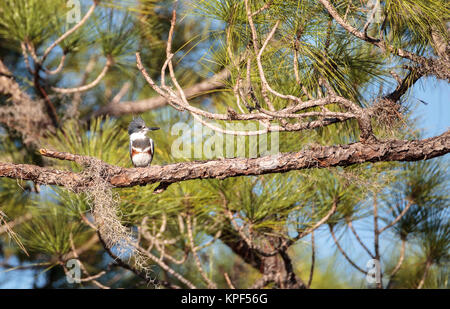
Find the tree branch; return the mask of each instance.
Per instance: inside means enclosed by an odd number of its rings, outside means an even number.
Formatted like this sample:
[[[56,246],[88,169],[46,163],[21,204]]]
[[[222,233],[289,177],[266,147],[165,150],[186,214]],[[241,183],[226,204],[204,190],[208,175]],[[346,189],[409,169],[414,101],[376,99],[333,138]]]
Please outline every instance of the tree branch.
[[[345,251],[341,246],[339,243],[337,238],[331,225],[329,225],[329,230],[334,242],[336,245],[338,249],[347,261],[356,269],[362,273],[366,275],[367,275],[367,272],[365,271],[360,267],[349,257]]]
[[[430,269],[432,265],[432,261],[428,259],[425,265],[425,267],[423,275],[417,287],[417,289],[422,289],[425,283],[425,281],[428,275]]]
[[[255,158],[237,158],[175,163],[162,166],[155,165],[145,168],[124,168],[107,164],[97,158],[41,149],[41,154],[48,157],[73,161],[85,165],[102,164],[102,177],[114,187],[129,187],[163,182],[169,184],[182,181],[197,179],[209,179],[213,178],[222,179],[230,177],[269,174],[313,168],[324,168],[340,166],[344,167],[367,162],[406,161],[417,161],[441,156],[450,152],[450,129],[439,136],[422,140],[394,140],[382,141],[371,144],[365,144],[360,142],[346,145],[322,146],[291,153],[283,153]],[[90,185],[90,180],[80,173],[33,165],[8,163],[0,162],[0,177],[7,177],[17,179],[30,180],[40,184],[64,186],[74,188],[83,188]]]
[[[414,203],[411,201],[409,201],[407,205],[399,215],[390,223],[382,228],[378,230],[379,235],[380,234],[391,227],[395,225],[397,222],[401,220],[401,219],[406,213],[412,205]]]
[[[406,239],[401,239],[401,247],[399,259],[396,265],[390,275],[389,281],[386,287],[386,289],[389,289],[393,283],[394,279],[395,276],[400,269],[403,263],[405,255],[406,243]]]
[[[351,25],[342,18],[337,11],[333,5],[327,0],[319,0],[336,22],[344,28],[348,32],[358,38],[362,40],[372,44],[380,48],[383,52],[388,50],[403,58],[408,59],[412,61],[421,63],[426,59],[413,53],[399,48],[395,50],[394,48],[383,41],[371,37],[367,35],[367,33],[360,31]]]
[[[168,101],[162,95],[150,98],[136,101],[128,101],[117,104],[108,104],[102,107],[88,116],[88,118],[97,117],[104,115],[118,116],[128,114],[136,114],[168,105]],[[224,81],[230,77],[230,72],[226,69],[223,70],[208,78],[196,84],[184,89],[187,98],[189,99],[210,93],[215,90],[221,89],[225,87]]]
[[[45,51],[39,63],[43,63],[52,50],[54,48],[59,44],[65,39],[81,27],[89,18],[93,13],[98,3],[98,0],[93,0],[93,4],[83,18],[73,27],[67,31],[52,43]]]
[[[314,274],[315,262],[315,238],[314,231],[312,231],[311,234],[311,252],[312,250],[311,259],[311,264],[309,276],[307,287],[310,288],[311,286]]]
[[[4,124],[8,127],[18,132],[22,135],[25,144],[29,144],[36,145],[38,140],[43,134],[43,132],[52,132],[54,129],[52,122],[48,115],[44,111],[44,103],[40,100],[34,100],[25,92],[21,88],[14,78],[13,75],[0,59],[0,94],[4,95],[11,104],[0,107],[0,123]]]
[[[108,55],[106,63],[102,70],[96,78],[96,79],[91,82],[91,83],[81,86],[73,88],[65,88],[51,87],[52,90],[56,92],[64,94],[68,94],[87,91],[98,85],[100,82],[104,77],[109,69],[113,64],[113,59],[109,56]]]
[[[367,247],[361,239],[353,226],[352,222],[350,219],[347,223],[348,226],[353,234],[357,240],[358,242],[361,246],[369,255],[371,257],[374,259],[375,257]]]

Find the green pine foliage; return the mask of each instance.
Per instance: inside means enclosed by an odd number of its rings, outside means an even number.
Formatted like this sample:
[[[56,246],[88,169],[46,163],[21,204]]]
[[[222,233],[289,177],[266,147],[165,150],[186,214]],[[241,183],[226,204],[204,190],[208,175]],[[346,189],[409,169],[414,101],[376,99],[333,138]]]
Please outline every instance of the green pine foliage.
[[[237,287],[246,288],[262,276],[258,270],[248,265],[227,246],[227,238],[220,236],[233,230],[227,212],[235,213],[237,225],[250,229],[258,244],[265,244],[270,237],[281,236],[292,239],[313,226],[330,211],[335,202],[339,207],[327,223],[341,234],[348,233],[347,223],[372,219],[373,196],[377,196],[381,202],[380,219],[387,224],[394,219],[411,203],[410,209],[390,230],[391,241],[407,240],[409,250],[401,270],[395,277],[393,287],[406,288],[416,287],[424,271],[424,261],[431,261],[432,266],[424,287],[448,288],[448,268],[450,248],[448,178],[448,167],[444,161],[431,161],[403,164],[393,163],[363,164],[346,168],[313,169],[268,175],[205,180],[194,180],[172,184],[161,194],[152,193],[158,184],[112,190],[119,221],[137,239],[137,226],[154,236],[160,230],[170,242],[166,252],[176,259],[182,259],[190,245],[186,222],[191,219],[195,246],[200,246],[198,256],[207,275],[222,288],[229,287],[222,274],[227,272]],[[68,117],[66,113],[77,97],[56,95],[51,96],[63,121],[57,131],[46,135],[40,142],[41,147],[95,157],[109,164],[131,168],[128,150],[127,126],[132,116],[96,118],[84,123],[81,119],[103,105],[109,103],[125,82],[130,82],[130,88],[122,100],[138,100],[155,95],[135,67],[135,52],[139,50],[151,76],[158,80],[165,57],[165,43],[170,25],[171,2],[151,0],[127,1],[101,1],[99,9],[88,23],[59,45],[67,58],[63,73],[47,80],[53,86],[76,87],[81,80],[90,80],[103,68],[103,57],[112,57],[114,64],[107,76],[97,87],[81,95],[80,117]],[[326,91],[319,81],[323,77],[336,93],[363,106],[369,106],[370,93],[395,85],[389,73],[392,67],[386,65],[389,56],[367,46],[338,26],[315,0],[274,0],[268,9],[254,17],[260,46],[277,20],[281,21],[280,27],[262,55],[262,61],[268,82],[278,92],[306,96],[301,86],[316,98]],[[237,80],[247,78],[246,63],[236,61],[253,43],[243,1],[219,0],[183,2],[173,44],[175,70],[182,86],[186,87],[225,67],[232,73],[227,89],[212,93],[208,100],[194,98],[191,102],[211,111],[224,112],[229,108],[237,110],[232,87]],[[50,186],[37,188],[32,183],[0,178],[0,210],[13,219],[30,212],[33,218],[16,229],[31,256],[21,256],[22,263],[40,261],[43,253],[50,263],[71,251],[71,238],[77,248],[96,234],[84,221],[92,222],[92,198],[86,193]],[[448,38],[444,27],[449,15],[449,4],[442,0],[380,0],[382,21],[371,24],[369,32],[397,48],[408,48],[422,54],[431,53],[431,29]],[[64,1],[12,0],[4,0],[0,5],[0,39],[8,43],[6,53],[18,55],[21,42],[31,42],[39,53],[68,29],[63,17],[67,9]],[[355,120],[314,130],[279,134],[279,151],[283,152],[356,141],[359,133]],[[176,158],[170,149],[178,136],[170,131],[178,121],[194,127],[193,118],[167,107],[142,115],[148,125],[162,128],[151,135],[156,144],[155,165],[192,160],[192,157]],[[35,149],[28,148],[14,132],[0,129],[0,161],[38,164],[81,172],[87,169],[72,162],[40,158]],[[321,257],[317,261],[312,288],[360,287],[349,279],[352,273],[344,260],[336,256]],[[310,264],[310,237],[305,237],[290,249],[296,273],[307,282]],[[332,1],[340,13],[362,30],[367,18],[359,0]],[[196,262],[191,252],[184,263],[167,263],[199,287],[208,287],[196,267]],[[112,262],[100,245],[95,245],[82,258],[92,273],[99,272]],[[416,135],[414,122],[408,116],[393,130],[374,123],[376,133],[383,137],[410,137]],[[250,78],[258,101],[265,107],[254,53],[250,52],[245,59],[252,61]],[[151,275],[180,284],[149,258],[144,266],[151,269]],[[68,287],[52,277],[62,278],[65,274],[52,268],[46,270],[48,285],[54,287]],[[325,241],[316,243],[316,251],[326,251],[321,245],[331,246],[326,224],[315,235]],[[135,286],[139,280],[132,276],[124,276],[122,280],[112,283],[113,287]],[[23,66],[16,65],[25,86],[33,81]],[[397,256],[390,255],[384,259],[386,270],[393,269]],[[122,271],[109,265],[112,274],[98,280],[104,283]],[[86,66],[93,58],[96,63],[89,77],[83,76]],[[273,98],[275,109],[286,108],[290,102]],[[254,12],[267,1],[249,1]],[[250,137],[244,139],[247,155],[253,146]],[[59,56],[49,57],[49,67],[58,65]],[[0,235],[0,249],[8,242],[8,236]],[[21,255],[19,245],[11,244],[15,255]],[[294,66],[298,69],[300,84],[292,73]],[[327,106],[331,111],[341,111],[340,106]],[[158,248],[154,247],[148,251],[158,256]],[[298,53],[298,61],[294,63],[294,52]],[[0,107],[7,101],[0,97]],[[336,263],[342,271],[336,271]]]

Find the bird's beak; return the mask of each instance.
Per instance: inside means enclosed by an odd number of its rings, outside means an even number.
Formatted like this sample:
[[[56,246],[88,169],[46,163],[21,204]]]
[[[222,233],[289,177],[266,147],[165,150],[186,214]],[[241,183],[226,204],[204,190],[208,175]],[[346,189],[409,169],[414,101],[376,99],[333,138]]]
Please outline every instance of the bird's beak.
[[[153,131],[161,129],[158,127],[147,127],[147,129],[146,127],[147,131]]]

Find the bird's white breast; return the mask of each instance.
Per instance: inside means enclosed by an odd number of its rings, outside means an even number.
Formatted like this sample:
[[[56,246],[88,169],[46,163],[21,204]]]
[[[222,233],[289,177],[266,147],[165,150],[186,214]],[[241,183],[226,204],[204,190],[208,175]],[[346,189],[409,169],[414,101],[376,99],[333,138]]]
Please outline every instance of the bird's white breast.
[[[134,156],[132,158],[133,164],[137,167],[144,167],[148,166],[152,158],[148,153],[142,152],[144,153],[140,153],[134,154]]]
[[[148,138],[145,133],[139,132],[135,132],[137,133],[132,133],[130,136],[130,141],[132,141],[144,139],[148,139]]]
[[[153,141],[146,136],[144,132],[137,132],[130,135],[130,156],[132,153],[132,161],[135,167],[146,167],[151,163],[153,155]]]

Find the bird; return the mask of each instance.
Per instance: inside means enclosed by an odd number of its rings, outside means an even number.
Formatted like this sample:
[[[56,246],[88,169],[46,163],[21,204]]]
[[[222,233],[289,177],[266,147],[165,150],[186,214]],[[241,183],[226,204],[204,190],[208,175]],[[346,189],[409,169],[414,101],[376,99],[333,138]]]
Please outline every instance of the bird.
[[[137,117],[131,121],[128,127],[128,132],[130,140],[129,150],[130,154],[130,158],[134,167],[146,167],[150,165],[152,161],[154,154],[154,141],[146,135],[150,131],[159,130],[159,127],[147,127],[144,121],[141,117]]]

